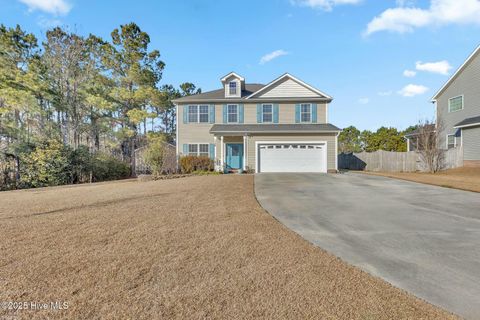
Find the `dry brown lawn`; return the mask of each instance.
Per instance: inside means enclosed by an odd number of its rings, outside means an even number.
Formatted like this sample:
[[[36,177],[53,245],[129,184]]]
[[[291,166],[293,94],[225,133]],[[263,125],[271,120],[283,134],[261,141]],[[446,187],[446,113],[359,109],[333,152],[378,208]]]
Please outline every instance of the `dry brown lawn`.
[[[175,180],[139,182],[133,180],[111,183],[8,192],[0,193],[0,301],[37,302],[66,301],[69,309],[58,311],[46,310],[0,310],[0,319],[38,319],[51,318],[84,319],[244,319],[259,318],[282,319],[443,319],[455,317],[347,264],[307,242],[280,224],[261,208],[253,195],[253,176],[228,175],[184,178]]]
[[[428,184],[476,192],[480,192],[480,168],[469,168],[465,167],[463,168],[452,169],[433,174],[427,173],[398,173],[376,172],[367,172],[370,174],[379,175],[423,183]]]

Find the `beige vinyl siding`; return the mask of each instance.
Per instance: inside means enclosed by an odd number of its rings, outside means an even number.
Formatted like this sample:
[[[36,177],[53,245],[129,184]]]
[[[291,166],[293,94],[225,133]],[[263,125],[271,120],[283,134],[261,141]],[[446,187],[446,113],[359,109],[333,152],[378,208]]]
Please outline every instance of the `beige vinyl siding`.
[[[480,127],[474,127],[470,128],[463,128],[462,133],[464,156],[464,160],[480,160]]]
[[[255,151],[257,141],[269,141],[273,142],[278,141],[327,141],[327,170],[335,170],[336,160],[337,155],[335,149],[336,134],[322,134],[314,135],[292,134],[276,134],[274,135],[253,135],[248,137],[248,154],[247,165],[250,169],[255,170],[256,166],[256,149]]]
[[[303,86],[291,79],[287,79],[277,84],[265,93],[259,95],[258,97],[263,98],[274,98],[297,97],[318,97],[318,94]]]
[[[454,134],[456,130],[453,126],[463,120],[471,117],[480,116],[480,51],[465,67],[456,77],[444,90],[437,99],[437,119],[441,122],[444,129],[440,134],[440,142],[442,146],[446,146],[446,141],[445,141],[447,134]],[[448,110],[449,99],[460,96],[463,95],[463,109],[458,111],[450,112]],[[477,145],[480,144],[480,135],[474,140]],[[464,146],[468,148],[466,140],[464,141]]]

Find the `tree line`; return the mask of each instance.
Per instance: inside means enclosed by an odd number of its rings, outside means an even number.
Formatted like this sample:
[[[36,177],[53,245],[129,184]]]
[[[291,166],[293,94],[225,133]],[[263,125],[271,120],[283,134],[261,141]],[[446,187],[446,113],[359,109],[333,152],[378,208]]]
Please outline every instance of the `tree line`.
[[[77,179],[87,179],[75,173],[76,168],[81,168],[78,162],[87,157],[90,162],[89,179],[94,175],[91,159],[106,159],[102,166],[113,166],[112,162],[119,161],[134,169],[134,150],[144,145],[147,133],[153,131],[162,134],[166,142],[172,142],[175,136],[176,116],[172,99],[201,92],[194,84],[186,82],[176,88],[172,85],[160,83],[165,66],[159,51],[150,49],[150,37],[133,22],[112,30],[110,39],[106,40],[93,34],[83,36],[64,28],[56,27],[46,32],[45,38],[40,44],[35,35],[24,30],[19,26],[11,28],[0,24],[0,165],[0,170],[9,170],[8,159],[14,162],[16,180],[35,186],[69,183]],[[48,172],[44,173],[45,177],[38,177],[34,184],[28,176],[36,174],[27,170],[29,164],[31,171],[44,171],[53,166],[57,172],[72,172],[60,182]],[[34,165],[43,161],[45,168]],[[57,164],[56,160],[68,163]]]
[[[407,145],[405,135],[417,129],[418,125],[408,127],[406,130],[402,131],[392,127],[382,127],[375,131],[366,130],[362,131],[353,126],[350,126],[344,129],[340,134],[338,138],[338,148],[340,153],[349,153],[354,152],[356,153],[364,151],[369,152],[373,152],[379,150],[401,152],[407,151]]]

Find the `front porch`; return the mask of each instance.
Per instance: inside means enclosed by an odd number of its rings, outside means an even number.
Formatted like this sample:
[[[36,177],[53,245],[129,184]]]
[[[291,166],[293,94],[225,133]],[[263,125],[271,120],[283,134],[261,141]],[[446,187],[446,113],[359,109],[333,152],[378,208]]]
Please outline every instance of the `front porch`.
[[[215,170],[226,173],[238,173],[248,171],[248,136],[246,135],[237,136],[233,135],[214,135],[215,149]]]

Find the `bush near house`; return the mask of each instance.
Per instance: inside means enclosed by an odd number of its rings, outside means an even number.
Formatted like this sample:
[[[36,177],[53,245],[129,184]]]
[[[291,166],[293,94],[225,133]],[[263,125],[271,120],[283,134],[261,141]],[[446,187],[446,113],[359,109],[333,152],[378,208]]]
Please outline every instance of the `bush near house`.
[[[16,188],[31,188],[100,181],[120,179],[129,177],[130,173],[129,165],[107,154],[99,152],[91,154],[86,146],[81,146],[75,150],[70,147],[56,140],[49,140],[40,143],[32,150],[26,151],[19,155],[20,161],[20,180]]]
[[[180,158],[180,168],[181,172],[186,174],[195,172],[206,171],[214,171],[214,164],[213,160],[206,156],[184,156]]]

